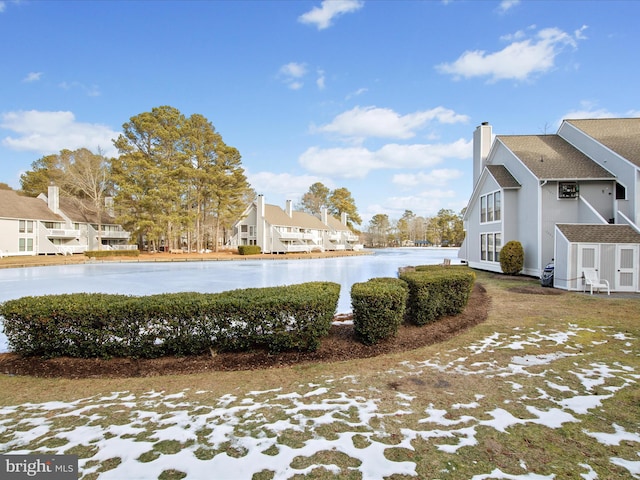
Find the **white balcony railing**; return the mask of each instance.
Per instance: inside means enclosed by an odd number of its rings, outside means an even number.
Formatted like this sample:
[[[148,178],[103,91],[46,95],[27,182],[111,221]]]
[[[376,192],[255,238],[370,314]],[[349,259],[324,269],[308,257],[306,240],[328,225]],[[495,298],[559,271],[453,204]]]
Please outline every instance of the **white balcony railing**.
[[[85,245],[77,245],[73,246],[58,246],[57,248],[59,253],[63,255],[69,255],[81,253],[87,251],[88,247]]]
[[[47,229],[47,236],[50,238],[78,238],[81,234],[80,230],[70,229]]]
[[[110,248],[112,250],[136,250],[138,249],[137,245],[111,245]]]
[[[123,239],[127,239],[130,237],[130,233],[126,231],[116,231],[105,230],[101,231],[101,237],[104,238]]]

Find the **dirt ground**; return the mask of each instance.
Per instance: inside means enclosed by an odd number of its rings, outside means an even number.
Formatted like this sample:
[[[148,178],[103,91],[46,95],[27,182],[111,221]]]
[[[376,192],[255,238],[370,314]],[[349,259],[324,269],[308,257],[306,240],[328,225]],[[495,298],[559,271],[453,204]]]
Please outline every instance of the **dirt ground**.
[[[164,252],[152,253],[142,252],[138,257],[119,256],[108,257],[97,259],[92,259],[81,254],[68,256],[54,255],[18,256],[4,257],[0,258],[0,268],[14,268],[57,265],[110,262],[178,262],[201,261],[228,261],[259,260],[302,259],[327,258],[341,256],[364,255],[372,254],[370,251],[348,251],[276,254],[240,255],[235,250],[222,250],[218,252],[202,253],[172,253]]]
[[[213,356],[209,355],[185,357],[168,357],[156,359],[127,359],[117,358],[108,360],[60,358],[44,360],[38,357],[23,357],[10,353],[0,354],[0,372],[6,374],[48,377],[81,378],[104,377],[141,377],[161,375],[186,374],[213,371],[254,370],[317,362],[333,362],[371,357],[383,354],[401,352],[444,341],[460,332],[486,320],[490,300],[483,286],[476,282],[467,307],[460,315],[443,318],[432,324],[420,327],[409,325],[402,326],[396,337],[372,346],[363,345],[354,338],[353,326],[347,323],[333,325],[329,334],[315,352],[290,352],[274,355],[262,350],[243,353],[219,353]]]

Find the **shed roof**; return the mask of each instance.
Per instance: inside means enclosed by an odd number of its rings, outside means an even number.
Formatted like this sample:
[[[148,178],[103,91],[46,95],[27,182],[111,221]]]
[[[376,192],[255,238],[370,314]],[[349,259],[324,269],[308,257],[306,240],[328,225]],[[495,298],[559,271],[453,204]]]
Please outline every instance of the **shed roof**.
[[[557,227],[571,243],[607,243],[614,244],[627,243],[640,244],[640,233],[628,225],[614,224],[616,225],[606,224],[557,224]]]
[[[584,179],[613,179],[613,175],[563,139],[557,135],[501,135],[496,137],[523,162],[522,163],[540,180]]]
[[[5,218],[62,222],[64,219],[50,210],[46,202],[40,199],[21,195],[13,190],[0,190],[0,217]]]
[[[494,178],[500,187],[504,189],[518,188],[522,185],[518,182],[504,165],[487,165],[487,169]]]
[[[611,150],[629,161],[640,168],[640,118],[605,118],[603,119],[570,119],[566,121]]]

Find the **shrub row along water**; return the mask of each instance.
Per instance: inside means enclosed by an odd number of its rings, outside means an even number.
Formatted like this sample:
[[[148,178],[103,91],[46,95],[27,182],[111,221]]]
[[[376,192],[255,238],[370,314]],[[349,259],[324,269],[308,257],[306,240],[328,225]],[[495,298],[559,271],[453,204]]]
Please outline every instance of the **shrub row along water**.
[[[279,287],[241,289],[214,294],[192,293],[178,293],[144,296],[135,296],[86,293],[25,297],[0,304],[0,315],[4,317],[4,332],[13,351],[26,356],[102,358],[117,357],[151,358],[169,355],[194,355],[216,351],[247,350],[253,348],[266,348],[273,353],[286,350],[316,350],[322,337],[328,335],[339,298],[340,285],[332,282],[310,282],[302,284]]]
[[[373,344],[396,335],[401,324],[405,321],[420,326],[433,322],[445,316],[456,315],[462,312],[467,305],[475,279],[475,274],[468,267],[430,265],[418,267],[399,273],[399,278],[382,278],[372,279],[366,282],[354,284],[351,289],[354,329],[359,339],[366,344]]]
[[[27,297],[8,301],[0,305],[0,316],[4,317],[4,332],[13,351],[24,356],[99,358],[121,357],[148,358],[172,355],[196,355],[217,351],[245,351],[255,348],[264,348],[273,353],[289,350],[310,351],[317,349],[321,341],[329,332],[340,294],[340,285],[332,282],[310,282],[291,286],[242,289],[213,294],[191,292],[141,296],[84,293]],[[352,286],[351,297],[355,335],[365,344],[373,344],[396,335],[401,324],[406,321],[421,326],[446,316],[459,314],[466,307],[476,275],[466,267],[419,266],[400,273],[398,278],[376,278]]]

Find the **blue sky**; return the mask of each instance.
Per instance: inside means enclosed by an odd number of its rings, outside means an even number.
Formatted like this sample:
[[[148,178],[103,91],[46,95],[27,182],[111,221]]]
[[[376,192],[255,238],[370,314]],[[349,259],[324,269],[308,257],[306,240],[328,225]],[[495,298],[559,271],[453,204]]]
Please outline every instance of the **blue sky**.
[[[445,1],[325,0],[247,1],[66,1],[0,0],[0,181],[19,189],[19,176],[43,155],[83,147],[115,155],[112,140],[131,117],[161,105],[171,105],[187,116],[196,113],[206,116],[229,144],[239,149],[251,186],[270,203],[283,206],[286,199],[298,200],[317,180],[330,188],[347,187],[354,198],[365,227],[373,214],[384,213],[397,220],[405,210],[430,217],[443,207],[459,212],[466,204],[472,189],[472,133],[481,122],[491,122],[495,134],[554,134],[563,118],[640,116],[640,57],[640,1],[449,0]]]

